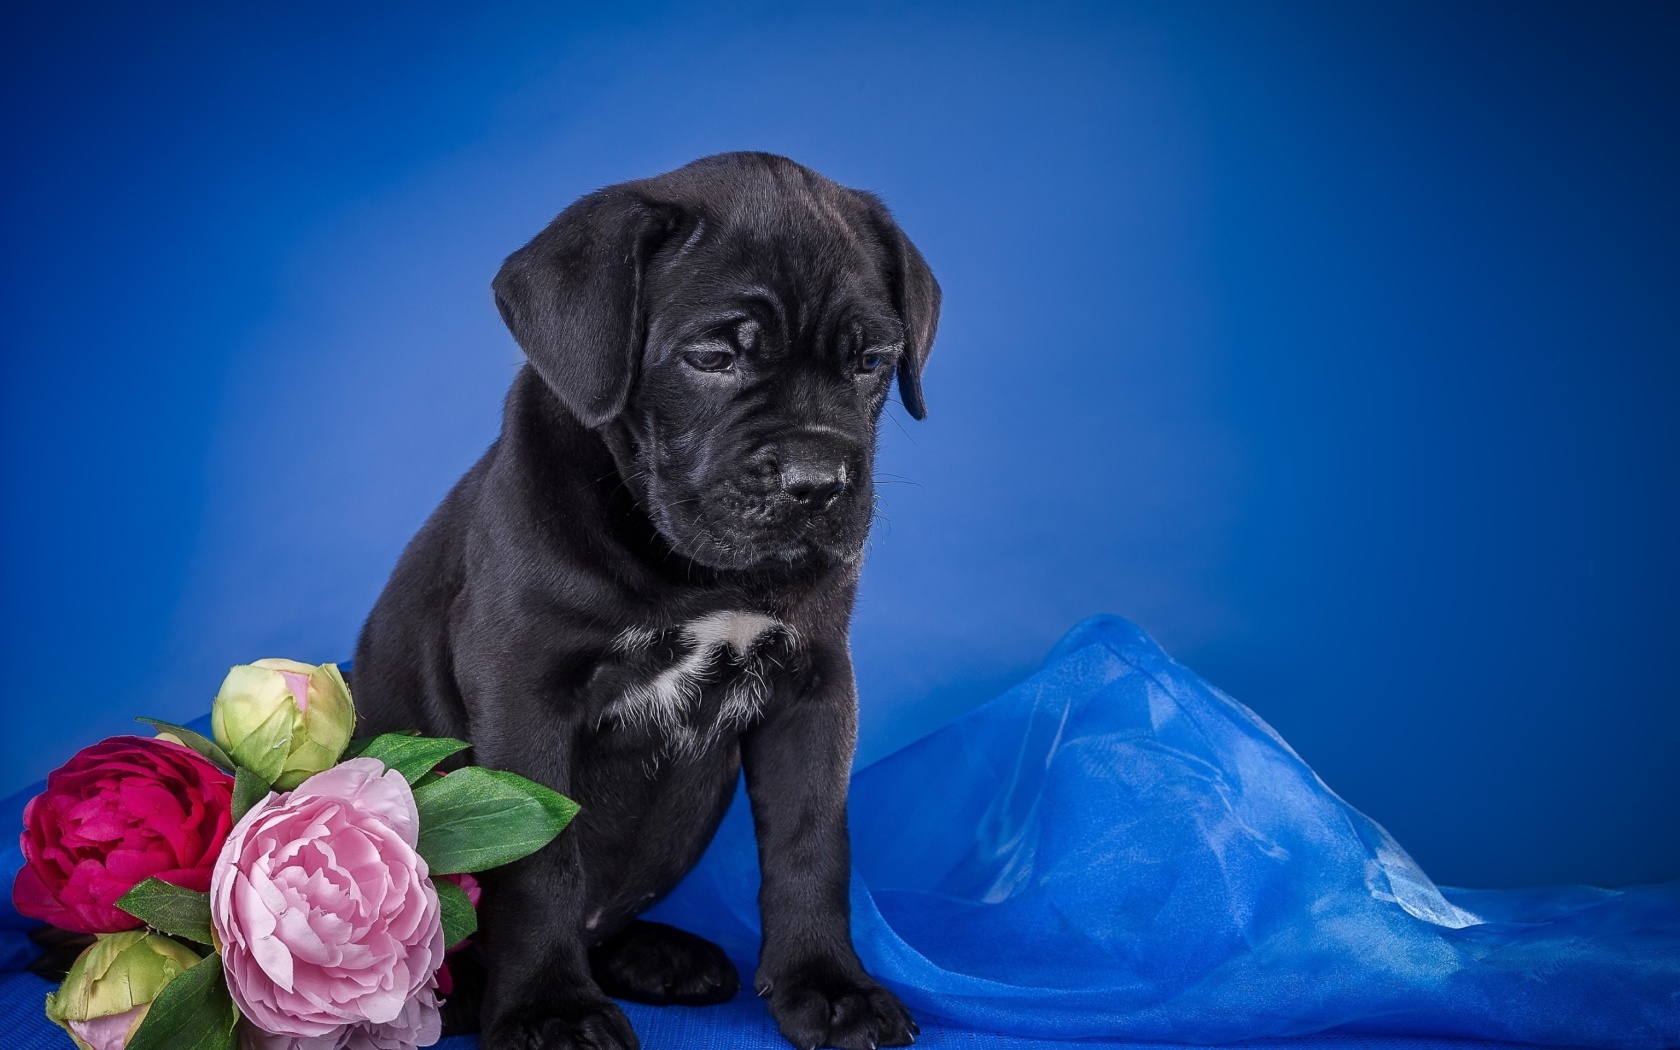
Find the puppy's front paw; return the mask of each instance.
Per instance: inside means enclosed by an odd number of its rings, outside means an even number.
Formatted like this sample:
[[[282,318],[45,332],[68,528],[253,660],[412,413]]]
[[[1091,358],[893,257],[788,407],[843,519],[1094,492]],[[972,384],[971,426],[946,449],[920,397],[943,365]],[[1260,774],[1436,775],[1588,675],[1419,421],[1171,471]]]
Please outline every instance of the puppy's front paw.
[[[825,962],[793,968],[776,975],[761,973],[757,983],[757,992],[768,1000],[769,1010],[783,1036],[801,1050],[830,1047],[846,1050],[874,1050],[878,1047],[907,1046],[914,1042],[919,1029],[900,1000],[860,971]]]
[[[639,1050],[639,1043],[627,1017],[615,1004],[603,998],[569,1005],[559,1004],[513,1011],[486,1024],[480,1038],[480,1050]]]

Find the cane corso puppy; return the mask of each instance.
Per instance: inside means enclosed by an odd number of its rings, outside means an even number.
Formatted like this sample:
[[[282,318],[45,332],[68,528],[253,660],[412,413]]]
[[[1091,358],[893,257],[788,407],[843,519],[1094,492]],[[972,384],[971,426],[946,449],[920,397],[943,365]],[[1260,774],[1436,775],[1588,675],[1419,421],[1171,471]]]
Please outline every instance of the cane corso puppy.
[[[502,317],[528,358],[508,393],[501,436],[454,488],[407,548],[360,636],[353,679],[364,732],[409,728],[470,740],[474,763],[517,772],[569,795],[583,806],[574,824],[544,851],[483,877],[477,975],[457,976],[457,998],[476,1000],[485,1050],[636,1047],[636,1036],[608,995],[646,1002],[700,1004],[730,999],[740,981],[722,950],[693,934],[636,918],[688,872],[710,840],[744,769],[761,857],[763,941],[755,983],[784,1035],[798,1047],[905,1046],[917,1031],[904,1006],[861,968],[849,932],[846,796],[858,712],[847,630],[873,506],[872,473],[877,426],[894,377],[905,410],[924,416],[921,377],[938,321],[940,290],[926,263],[879,201],[775,155],[739,153],[709,157],[659,177],[609,187],[580,198],[506,262],[492,284]]]

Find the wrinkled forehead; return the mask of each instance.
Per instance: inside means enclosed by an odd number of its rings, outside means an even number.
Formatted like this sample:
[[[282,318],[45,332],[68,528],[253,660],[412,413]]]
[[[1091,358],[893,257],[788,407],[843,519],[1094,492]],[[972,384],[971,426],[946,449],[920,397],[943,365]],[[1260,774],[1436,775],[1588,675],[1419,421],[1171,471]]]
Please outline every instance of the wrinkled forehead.
[[[790,336],[818,333],[841,323],[868,329],[872,335],[887,336],[900,327],[887,284],[885,255],[863,212],[828,194],[782,192],[734,194],[681,204],[686,222],[654,258],[646,276],[648,304],[656,316],[672,310],[725,313],[745,307],[775,313]]]

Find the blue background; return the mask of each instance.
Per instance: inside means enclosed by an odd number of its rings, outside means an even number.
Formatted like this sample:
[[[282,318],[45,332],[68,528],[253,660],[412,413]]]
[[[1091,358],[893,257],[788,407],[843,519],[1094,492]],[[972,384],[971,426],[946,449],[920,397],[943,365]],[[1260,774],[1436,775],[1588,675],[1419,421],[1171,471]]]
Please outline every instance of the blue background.
[[[1,429],[3,792],[16,789],[137,714],[201,715],[228,664],[270,655],[342,659],[404,541],[497,431],[500,398],[519,361],[487,293],[498,262],[580,192],[728,148],[775,150],[887,198],[944,283],[947,308],[926,382],[931,418],[884,423],[885,517],[873,542],[853,638],[864,699],[862,757],[887,753],[1020,678],[1081,615],[1119,611],[1273,723],[1334,788],[1388,827],[1438,881],[1459,884],[1626,883],[1680,877],[1680,695],[1672,665],[1680,632],[1680,345],[1679,9],[1673,5],[1165,4],[515,7],[447,13],[408,5],[171,10],[48,4],[11,12],[0,40],[4,114]]]

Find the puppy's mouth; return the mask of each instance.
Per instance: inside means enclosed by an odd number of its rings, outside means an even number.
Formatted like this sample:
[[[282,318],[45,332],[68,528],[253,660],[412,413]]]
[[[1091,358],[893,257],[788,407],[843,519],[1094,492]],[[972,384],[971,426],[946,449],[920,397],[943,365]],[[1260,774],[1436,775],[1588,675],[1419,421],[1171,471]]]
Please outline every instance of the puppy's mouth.
[[[765,493],[737,483],[717,482],[680,492],[653,479],[647,507],[656,527],[675,550],[701,565],[720,570],[745,570],[780,564],[790,566],[813,563],[844,564],[860,558],[867,532],[868,518],[857,513],[860,492],[844,490],[818,509],[779,493]]]

